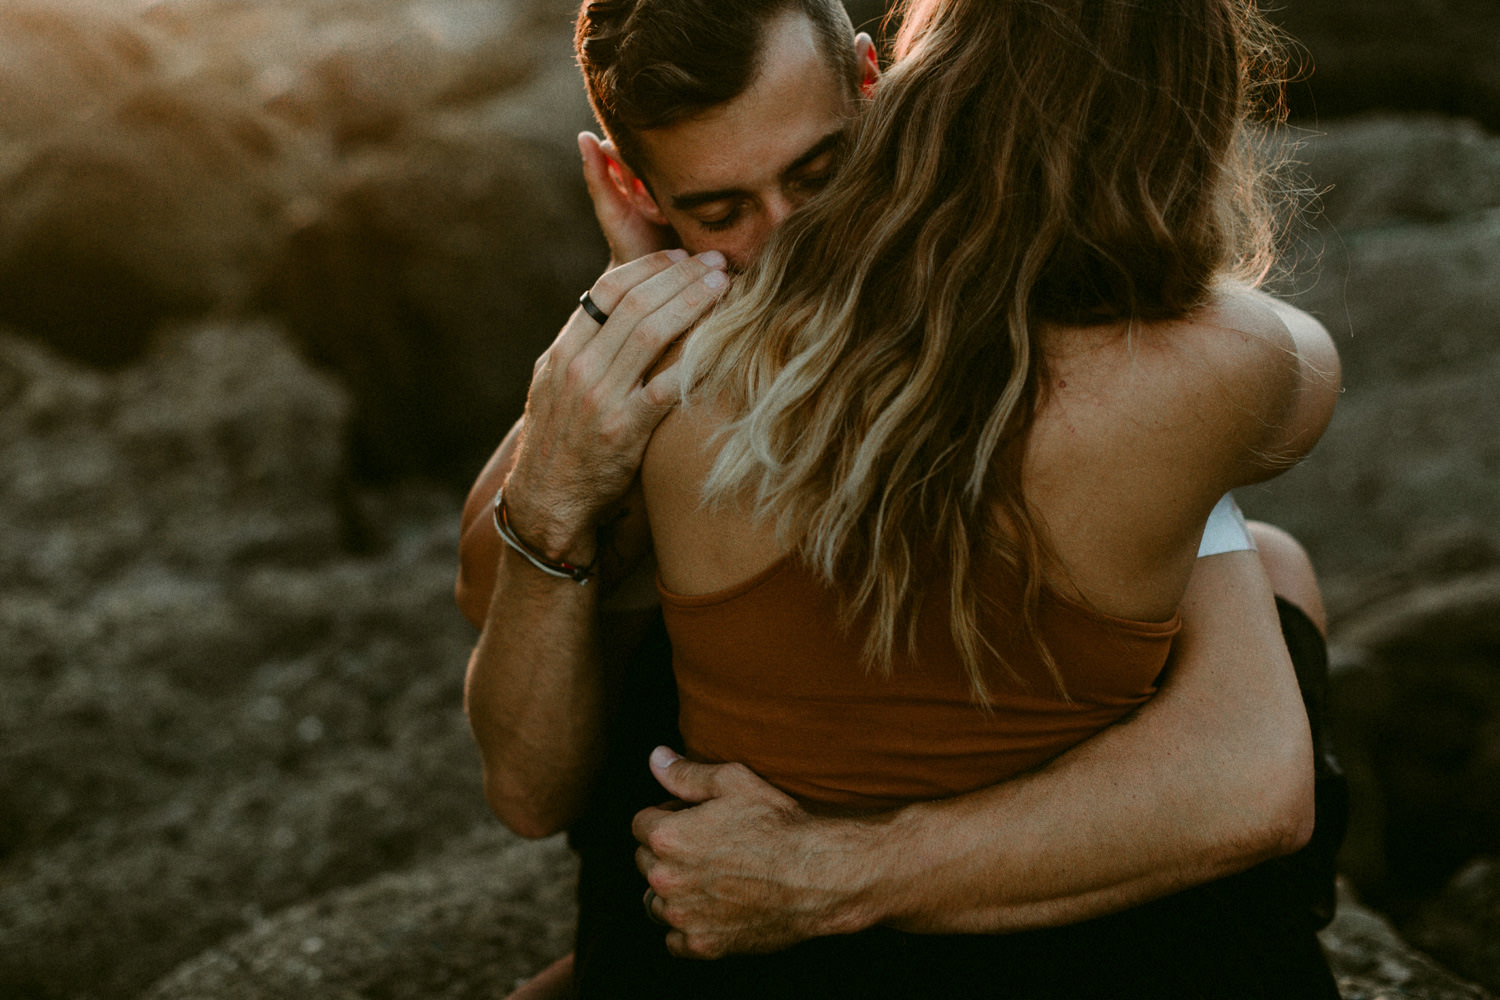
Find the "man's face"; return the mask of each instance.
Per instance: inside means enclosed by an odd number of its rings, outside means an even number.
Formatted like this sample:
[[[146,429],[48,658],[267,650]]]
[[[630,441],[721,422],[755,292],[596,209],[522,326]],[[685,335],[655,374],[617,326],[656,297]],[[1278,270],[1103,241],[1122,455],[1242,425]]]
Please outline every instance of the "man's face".
[[[853,109],[849,86],[843,84],[819,49],[811,23],[800,11],[781,16],[767,25],[761,69],[751,86],[735,99],[675,125],[640,133],[638,139],[647,161],[645,178],[661,223],[671,226],[689,252],[720,250],[734,270],[744,269],[775,228],[795,209],[826,184],[839,161],[842,134]]]

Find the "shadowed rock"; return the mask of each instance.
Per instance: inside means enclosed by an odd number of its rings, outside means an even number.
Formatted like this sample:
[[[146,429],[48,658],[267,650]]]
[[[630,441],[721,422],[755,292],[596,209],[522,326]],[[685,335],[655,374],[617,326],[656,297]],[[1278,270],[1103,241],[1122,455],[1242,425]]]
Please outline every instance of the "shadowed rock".
[[[272,911],[408,864],[485,821],[475,755],[460,712],[462,665],[472,636],[451,605],[455,528],[451,498],[414,487],[369,500],[352,494],[344,476],[347,395],[300,359],[284,337],[266,325],[225,324],[171,334],[141,362],[112,375],[93,374],[14,337],[0,337],[0,509],[7,527],[0,542],[0,885],[0,995],[125,997],[200,950]],[[354,534],[373,552],[361,556],[340,543]]]
[[[1491,994],[1476,984],[1464,981],[1403,942],[1388,922],[1359,903],[1351,892],[1341,890],[1335,921],[1319,935],[1337,978],[1341,996],[1346,1000],[1401,1000],[1418,997],[1428,1000],[1490,1000]]]
[[[1299,115],[1327,122],[1332,118],[1374,108],[1401,110],[1430,110],[1479,119],[1493,131],[1500,131],[1500,8],[1488,0],[1430,0],[1417,4],[1395,0],[1299,0],[1267,7],[1269,15],[1305,45],[1313,73],[1306,86],[1293,89],[1293,107]]]
[[[1500,285],[1500,140],[1462,121],[1396,117],[1331,124],[1303,150],[1314,185],[1327,190],[1328,213],[1306,236],[1297,273],[1284,283],[1296,302],[1323,320],[1335,337],[1343,361],[1345,392],[1326,434],[1309,459],[1285,476],[1238,494],[1247,511],[1282,525],[1306,541],[1337,603],[1364,578],[1430,538],[1465,526],[1497,538],[1487,513],[1500,509],[1500,437],[1483,429],[1500,426],[1500,300],[1491,291]]]
[[[1403,926],[1403,931],[1418,945],[1449,964],[1458,972],[1483,983],[1492,990],[1500,990],[1500,858],[1493,856],[1473,861],[1457,874],[1437,897],[1423,904],[1414,918]],[[1491,753],[1500,751],[1500,746],[1491,745]]]

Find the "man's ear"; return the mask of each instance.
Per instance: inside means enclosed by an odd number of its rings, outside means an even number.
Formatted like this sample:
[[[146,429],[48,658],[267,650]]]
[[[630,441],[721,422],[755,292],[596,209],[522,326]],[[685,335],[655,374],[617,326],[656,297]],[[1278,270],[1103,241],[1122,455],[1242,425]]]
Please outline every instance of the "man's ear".
[[[880,75],[880,69],[877,49],[869,34],[861,32],[855,37],[856,55],[856,63],[860,79],[860,94],[869,98]]]
[[[601,149],[610,161],[609,176],[621,195],[630,203],[637,213],[655,225],[669,227],[669,223],[644,183],[623,160],[611,140],[604,140],[601,144]]]

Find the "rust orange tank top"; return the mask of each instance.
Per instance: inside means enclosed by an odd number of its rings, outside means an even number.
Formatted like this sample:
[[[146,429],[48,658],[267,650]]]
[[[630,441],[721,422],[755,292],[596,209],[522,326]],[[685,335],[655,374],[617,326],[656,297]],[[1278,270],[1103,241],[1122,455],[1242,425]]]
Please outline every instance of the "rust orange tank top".
[[[980,789],[1034,768],[1118,720],[1152,696],[1180,619],[1150,624],[1109,617],[1044,590],[1039,625],[1071,696],[1065,699],[1006,611],[998,613],[992,637],[1018,678],[997,662],[988,664],[989,712],[976,704],[946,623],[946,599],[918,621],[918,657],[897,656],[889,677],[867,670],[860,659],[861,634],[839,629],[835,594],[798,560],[789,556],[743,583],[709,595],[680,596],[660,587],[679,691],[681,729],[689,756],[704,762],[741,762],[787,793],[807,803],[859,809],[886,807]],[[1019,608],[1021,588],[1008,572],[986,573],[986,595],[1000,609]]]

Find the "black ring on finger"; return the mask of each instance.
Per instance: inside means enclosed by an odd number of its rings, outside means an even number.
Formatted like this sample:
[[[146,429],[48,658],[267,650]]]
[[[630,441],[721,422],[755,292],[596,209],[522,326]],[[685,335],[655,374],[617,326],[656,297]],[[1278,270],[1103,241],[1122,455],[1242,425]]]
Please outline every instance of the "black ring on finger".
[[[608,321],[609,316],[593,301],[589,290],[585,290],[579,299],[579,303],[583,310],[593,319],[602,326]]]

